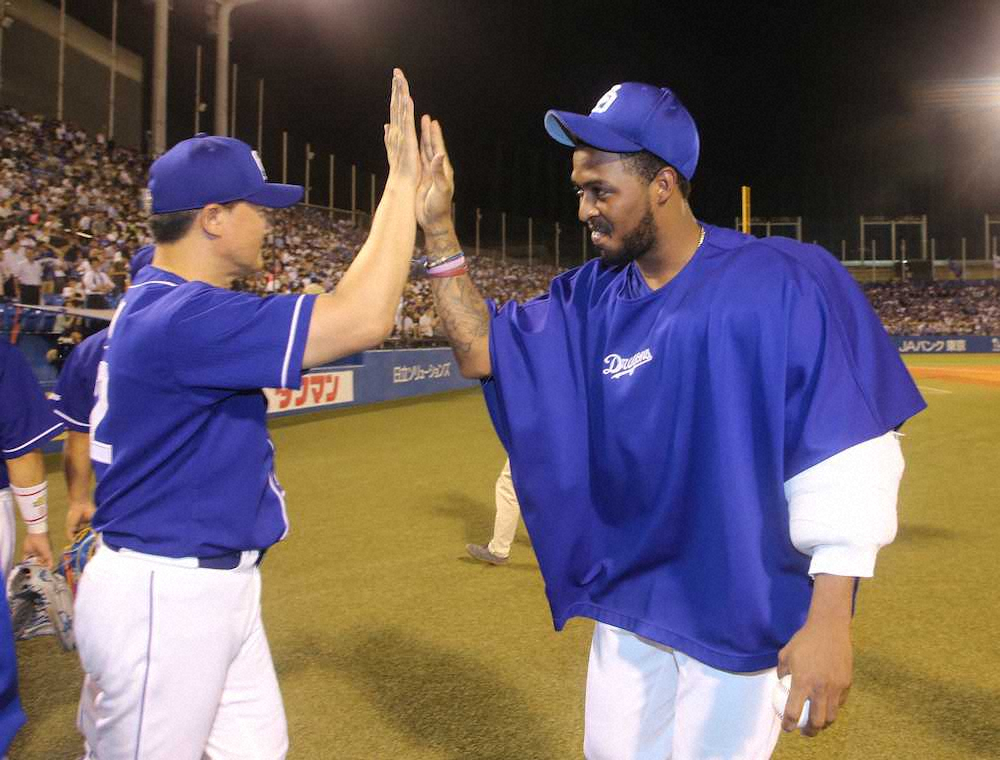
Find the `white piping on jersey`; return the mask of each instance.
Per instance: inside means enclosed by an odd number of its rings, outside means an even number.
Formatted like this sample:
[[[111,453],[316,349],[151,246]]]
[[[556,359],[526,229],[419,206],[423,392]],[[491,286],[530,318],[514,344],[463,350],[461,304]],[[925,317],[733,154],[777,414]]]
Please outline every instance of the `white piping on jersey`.
[[[111,465],[113,458],[113,446],[97,440],[91,435],[90,446],[90,457],[92,460],[102,464]]]
[[[58,423],[21,445],[10,449],[3,449],[1,453],[8,454],[13,453],[30,446],[35,442],[52,432],[63,425],[62,421]]]
[[[272,465],[272,469],[268,474],[268,480],[269,486],[278,498],[281,507],[282,515],[285,527],[279,541],[284,540],[287,536],[290,529],[290,525],[287,514],[284,492],[277,480],[274,474],[274,470]],[[272,451],[272,463],[276,454],[276,450],[272,441],[268,437],[267,442]]]
[[[67,421],[80,426],[90,428],[89,422],[82,422],[77,420],[73,418],[61,411],[57,409],[53,409],[53,412]]]
[[[153,280],[129,286],[129,290],[134,290],[141,287],[148,285],[156,284],[165,285],[172,287],[177,287],[178,283],[167,281],[161,281]]]
[[[294,309],[291,324],[289,338],[287,345],[281,373],[281,382],[279,387],[283,388],[287,387],[287,376],[291,355],[295,340],[297,324],[300,314],[302,302],[306,295],[301,295],[297,300]]]

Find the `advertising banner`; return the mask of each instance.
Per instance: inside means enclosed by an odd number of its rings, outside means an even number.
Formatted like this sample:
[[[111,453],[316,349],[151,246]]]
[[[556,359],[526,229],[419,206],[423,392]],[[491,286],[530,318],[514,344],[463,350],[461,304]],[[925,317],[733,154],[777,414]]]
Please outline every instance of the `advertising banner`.
[[[318,409],[341,404],[348,404],[354,401],[354,370],[332,372],[324,371],[306,374],[302,379],[302,385],[299,390],[279,389],[265,389],[265,394],[268,400],[268,414]]]
[[[895,342],[900,352],[904,354],[929,353],[1000,353],[1000,336],[891,336]]]

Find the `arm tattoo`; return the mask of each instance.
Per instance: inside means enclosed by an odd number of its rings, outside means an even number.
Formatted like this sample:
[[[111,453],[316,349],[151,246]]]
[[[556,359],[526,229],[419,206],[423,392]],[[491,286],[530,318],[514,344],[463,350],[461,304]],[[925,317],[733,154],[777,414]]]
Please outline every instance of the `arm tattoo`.
[[[431,279],[431,288],[439,315],[450,344],[457,355],[468,355],[477,341],[489,334],[489,311],[483,299],[467,273],[456,277],[436,278]]]

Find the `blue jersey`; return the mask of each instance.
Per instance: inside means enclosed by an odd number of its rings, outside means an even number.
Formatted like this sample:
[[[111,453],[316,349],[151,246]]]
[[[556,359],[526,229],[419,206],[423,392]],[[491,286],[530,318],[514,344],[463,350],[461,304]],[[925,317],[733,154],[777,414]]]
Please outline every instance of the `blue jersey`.
[[[4,756],[9,745],[20,728],[26,721],[19,699],[17,688],[17,666],[12,627],[6,593],[3,593],[0,602],[0,757]],[[6,579],[0,570],[0,588],[6,590]]]
[[[102,357],[108,330],[105,328],[85,339],[69,354],[59,375],[55,391],[51,398],[53,410],[62,420],[69,430],[82,433],[90,433],[89,417],[95,402],[95,388],[99,362]]]
[[[266,298],[226,290],[147,266],[142,270],[116,311],[98,373],[97,400],[91,415],[91,455],[98,480],[94,526],[111,543],[138,551],[167,556],[209,557],[236,551],[267,548],[287,534],[284,494],[274,474],[274,449],[267,432],[264,387],[300,388],[303,357],[315,296],[277,296]]]
[[[4,460],[17,458],[30,452],[62,431],[64,426],[54,414],[26,360],[18,349],[6,342],[0,340],[0,459],[0,488],[7,488],[9,482]],[[6,597],[5,592],[0,603],[0,756],[4,754],[25,719],[17,694],[17,670],[13,634]],[[0,571],[0,589],[6,590],[6,580]]]
[[[483,384],[491,416],[510,457],[514,484],[541,568],[557,630],[572,616],[590,617],[668,645],[716,668],[744,672],[775,666],[779,650],[804,623],[811,597],[809,560],[792,545],[783,482],[850,446],[887,433],[925,406],[879,320],[846,270],[823,249],[780,238],[761,240],[709,226],[704,244],[681,272],[663,288],[651,292],[634,264],[611,270],[596,260],[554,279],[549,294],[522,306],[510,304],[492,316],[490,341],[493,378]]]
[[[0,488],[5,488],[10,484],[3,460],[17,458],[28,453],[62,432],[63,426],[59,418],[54,415],[29,365],[19,350],[8,343],[0,341]]]
[[[151,245],[141,247],[132,257],[129,266],[131,280],[135,281],[140,271],[146,266],[151,265],[155,252],[155,246]]]

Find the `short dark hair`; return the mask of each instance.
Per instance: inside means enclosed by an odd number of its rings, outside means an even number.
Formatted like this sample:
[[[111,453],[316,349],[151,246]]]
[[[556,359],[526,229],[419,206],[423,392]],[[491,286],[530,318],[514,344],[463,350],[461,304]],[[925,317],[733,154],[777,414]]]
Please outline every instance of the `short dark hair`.
[[[185,237],[192,227],[200,209],[196,209],[151,215],[149,219],[150,229],[156,244],[168,244],[176,242]]]
[[[643,151],[619,154],[627,170],[647,183],[651,182],[663,168],[671,168],[676,174],[680,191],[683,199],[687,200],[691,192],[691,184],[675,167],[648,151]]]

